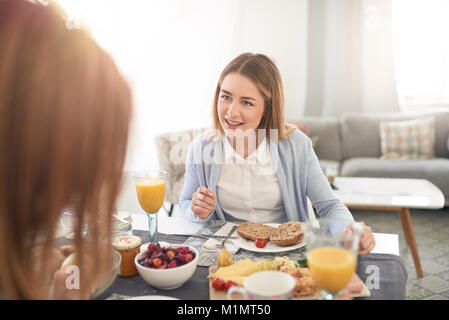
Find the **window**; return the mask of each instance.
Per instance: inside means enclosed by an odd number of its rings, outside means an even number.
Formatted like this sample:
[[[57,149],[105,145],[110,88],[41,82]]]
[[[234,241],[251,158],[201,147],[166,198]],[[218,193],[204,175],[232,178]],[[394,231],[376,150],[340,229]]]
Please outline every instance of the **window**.
[[[448,37],[449,29],[449,1],[445,0],[392,0],[392,9],[393,41],[396,75],[399,101],[402,108],[431,107],[449,106],[449,41]]]

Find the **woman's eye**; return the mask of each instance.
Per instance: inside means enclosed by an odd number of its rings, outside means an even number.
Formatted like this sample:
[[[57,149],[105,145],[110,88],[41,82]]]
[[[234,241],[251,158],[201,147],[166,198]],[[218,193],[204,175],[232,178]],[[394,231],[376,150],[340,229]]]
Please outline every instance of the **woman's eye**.
[[[231,99],[230,96],[224,95],[223,96],[222,94],[221,99],[226,100],[230,100]]]
[[[253,104],[251,102],[243,100],[245,101],[241,102],[246,106],[253,106]]]

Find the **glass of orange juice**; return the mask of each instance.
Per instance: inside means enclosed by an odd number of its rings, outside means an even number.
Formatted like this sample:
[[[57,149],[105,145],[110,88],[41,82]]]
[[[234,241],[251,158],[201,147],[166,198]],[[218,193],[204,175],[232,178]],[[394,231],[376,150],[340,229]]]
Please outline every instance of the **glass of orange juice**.
[[[304,235],[307,246],[307,264],[313,277],[321,291],[323,298],[327,300],[331,300],[338,296],[343,289],[348,285],[352,278],[356,269],[357,263],[357,253],[361,234],[363,229],[359,224],[351,220],[325,219],[319,219],[318,223],[305,225]]]
[[[158,225],[157,214],[163,204],[165,196],[165,181],[167,174],[165,171],[157,170],[151,170],[149,171],[141,172],[134,174],[134,177],[136,185],[136,190],[139,203],[143,210],[147,213],[149,225],[150,243],[158,243]]]

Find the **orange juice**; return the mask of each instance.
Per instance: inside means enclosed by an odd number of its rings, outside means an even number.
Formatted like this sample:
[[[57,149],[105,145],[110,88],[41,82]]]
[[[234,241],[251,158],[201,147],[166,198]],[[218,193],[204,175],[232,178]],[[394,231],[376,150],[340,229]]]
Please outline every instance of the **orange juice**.
[[[157,178],[144,178],[136,182],[136,188],[139,202],[142,208],[148,213],[156,213],[161,207],[164,201],[165,193],[165,183],[163,179]]]
[[[357,260],[355,255],[351,252],[342,248],[332,247],[321,247],[311,250],[307,255],[307,263],[310,269],[312,275],[319,287],[331,293],[335,293],[345,288],[350,281],[356,269],[356,264]]]

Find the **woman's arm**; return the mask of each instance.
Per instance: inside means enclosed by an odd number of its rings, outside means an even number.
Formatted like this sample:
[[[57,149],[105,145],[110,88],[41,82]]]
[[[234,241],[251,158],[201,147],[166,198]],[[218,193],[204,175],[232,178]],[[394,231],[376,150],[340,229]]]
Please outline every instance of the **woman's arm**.
[[[192,199],[193,195],[198,189],[201,185],[199,177],[198,167],[194,161],[194,141],[191,145],[188,153],[186,159],[185,174],[184,178],[185,178],[184,186],[180,197],[179,204],[179,208],[181,213],[189,220],[196,222],[200,222],[204,223],[208,221],[211,217],[212,213],[206,218],[202,219],[197,216],[192,210]]]
[[[307,161],[307,195],[311,201],[317,212],[320,217],[334,219],[345,220],[345,222],[341,224],[335,224],[330,232],[337,234],[349,223],[354,221],[353,216],[343,202],[336,197],[331,187],[320,166],[319,161],[313,149],[310,139],[306,139]]]
[[[331,228],[332,234],[337,235],[350,223],[354,221],[354,218],[342,201],[336,198],[327,179],[322,171],[317,157],[312,147],[311,141],[307,138],[308,148],[308,170],[307,195],[315,207],[318,214],[322,217],[333,219],[341,219],[346,221],[342,223],[335,223]],[[366,255],[373,249],[376,243],[370,227],[366,226],[363,222],[359,222],[363,228],[363,232],[360,241],[358,255]]]

